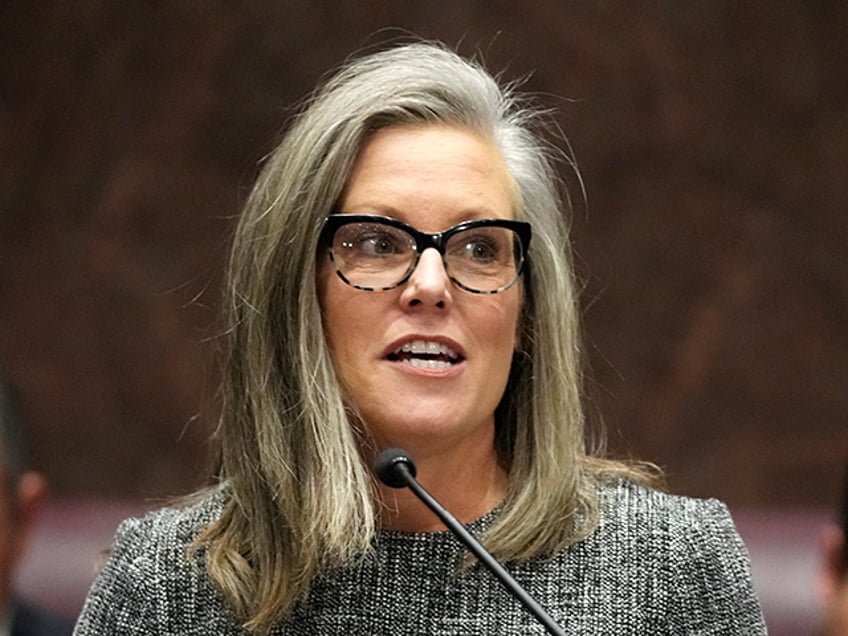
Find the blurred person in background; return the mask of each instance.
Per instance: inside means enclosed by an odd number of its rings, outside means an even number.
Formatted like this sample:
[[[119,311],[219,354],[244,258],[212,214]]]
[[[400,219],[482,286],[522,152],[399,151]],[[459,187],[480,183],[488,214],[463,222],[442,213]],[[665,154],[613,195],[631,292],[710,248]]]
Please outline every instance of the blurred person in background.
[[[23,437],[23,427],[15,391],[9,382],[0,377],[0,636],[57,636],[71,634],[72,626],[42,609],[24,602],[14,594],[13,583],[15,569],[22,558],[39,509],[46,493],[47,486],[45,478],[37,472],[29,468],[27,453]]]
[[[848,473],[846,469],[840,509],[840,522],[827,529],[824,542],[825,562],[822,589],[824,604],[824,614],[821,636],[848,636]]]

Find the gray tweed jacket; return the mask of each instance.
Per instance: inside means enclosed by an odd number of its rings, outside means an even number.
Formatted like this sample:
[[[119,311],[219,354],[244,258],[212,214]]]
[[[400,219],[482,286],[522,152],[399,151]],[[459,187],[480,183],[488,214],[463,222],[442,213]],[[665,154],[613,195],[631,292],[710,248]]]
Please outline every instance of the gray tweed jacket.
[[[586,539],[556,555],[510,566],[511,572],[569,634],[599,636],[711,634],[754,636],[767,633],[752,586],[747,552],[723,503],[672,496],[624,482],[602,490],[602,517],[598,529]],[[479,567],[459,577],[453,568],[463,549],[449,533],[382,533],[376,537],[373,554],[351,567],[323,576],[290,618],[274,630],[274,635],[341,634],[348,636],[401,635],[487,636],[545,633],[487,571]],[[219,515],[226,493],[221,491],[190,508],[157,510],[142,519],[125,521],[118,529],[111,555],[92,586],[74,633],[78,636],[141,634],[172,636],[244,635],[206,573],[201,557],[190,563],[185,550],[201,528]],[[495,518],[496,511],[468,526],[478,534]]]

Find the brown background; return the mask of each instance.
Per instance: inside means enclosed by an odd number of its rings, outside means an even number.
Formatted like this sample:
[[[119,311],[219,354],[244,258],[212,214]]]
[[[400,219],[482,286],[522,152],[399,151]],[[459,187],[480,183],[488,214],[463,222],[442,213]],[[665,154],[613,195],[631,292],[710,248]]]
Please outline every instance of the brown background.
[[[667,468],[672,490],[720,497],[735,505],[832,506],[848,448],[848,270],[846,206],[848,199],[848,5],[840,2],[575,2],[562,0],[417,2],[142,2],[25,0],[0,3],[0,365],[25,393],[33,431],[34,456],[60,494],[138,497],[180,493],[196,484],[203,464],[204,440],[214,419],[215,374],[212,368],[218,290],[229,231],[262,156],[271,148],[295,102],[353,50],[400,34],[393,26],[458,45],[466,55],[480,50],[490,66],[511,78],[530,75],[525,87],[559,110],[558,119],[573,146],[589,197],[574,218],[595,407],[606,417],[614,449],[653,460]]]

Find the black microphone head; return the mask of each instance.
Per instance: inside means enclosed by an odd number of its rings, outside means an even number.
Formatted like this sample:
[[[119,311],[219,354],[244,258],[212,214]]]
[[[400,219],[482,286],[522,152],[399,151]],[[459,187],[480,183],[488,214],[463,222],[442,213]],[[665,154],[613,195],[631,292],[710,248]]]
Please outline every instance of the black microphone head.
[[[405,450],[397,448],[390,448],[382,451],[375,462],[374,466],[374,470],[381,482],[390,487],[395,488],[402,488],[408,485],[404,475],[408,473],[413,479],[417,473],[415,464],[411,457]]]

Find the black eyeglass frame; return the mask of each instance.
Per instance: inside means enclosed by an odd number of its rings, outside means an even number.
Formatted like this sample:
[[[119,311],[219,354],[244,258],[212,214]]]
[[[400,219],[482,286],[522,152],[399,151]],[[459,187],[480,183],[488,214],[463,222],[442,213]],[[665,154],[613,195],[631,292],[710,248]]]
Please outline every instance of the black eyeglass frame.
[[[366,291],[388,291],[405,283],[415,270],[423,250],[433,247],[441,255],[443,266],[451,281],[458,287],[469,293],[487,295],[504,291],[516,283],[521,277],[528,259],[528,251],[532,234],[531,225],[527,222],[508,219],[476,219],[462,222],[438,233],[429,233],[421,231],[406,223],[392,217],[377,215],[334,212],[325,218],[320,240],[328,249],[330,259],[338,276],[346,283],[354,288]],[[340,227],[354,223],[373,223],[384,224],[404,231],[413,237],[416,246],[414,259],[401,279],[393,284],[385,287],[372,287],[355,284],[344,275],[336,262],[332,248],[335,235]],[[448,241],[453,234],[476,227],[500,227],[514,231],[519,239],[522,250],[522,258],[516,269],[516,276],[511,282],[495,290],[486,291],[473,289],[463,284],[452,275],[447,263],[445,250]]]

